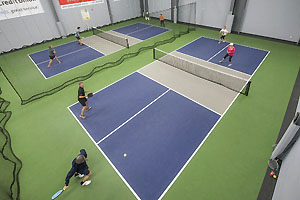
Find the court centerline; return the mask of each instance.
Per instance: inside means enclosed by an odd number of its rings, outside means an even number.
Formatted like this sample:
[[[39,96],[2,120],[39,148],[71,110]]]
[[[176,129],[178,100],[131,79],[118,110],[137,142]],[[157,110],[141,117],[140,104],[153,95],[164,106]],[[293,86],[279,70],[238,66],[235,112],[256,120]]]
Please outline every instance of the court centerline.
[[[99,144],[102,142],[114,133],[125,125],[133,119],[138,115],[143,112],[143,111],[149,107],[154,103],[159,100],[159,99],[170,91],[169,87],[168,90],[163,93],[159,96],[144,107],[139,111],[136,113],[131,117],[120,125],[99,141],[96,143]]]
[[[219,54],[229,46],[229,44],[226,45],[226,46],[219,51],[214,55],[207,60],[207,62],[210,62],[210,60],[217,56]],[[212,62],[211,61],[211,63],[212,63]],[[235,71],[236,71],[236,70],[235,69]]]

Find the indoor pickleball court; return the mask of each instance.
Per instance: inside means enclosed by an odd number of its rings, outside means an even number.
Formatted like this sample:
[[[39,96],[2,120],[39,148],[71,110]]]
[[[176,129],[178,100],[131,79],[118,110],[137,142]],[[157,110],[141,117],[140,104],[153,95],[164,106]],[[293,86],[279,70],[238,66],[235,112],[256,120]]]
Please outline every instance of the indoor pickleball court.
[[[0,200],[52,199],[57,200],[97,199],[120,200],[265,200],[299,200],[298,168],[300,149],[299,133],[300,123],[300,101],[299,42],[300,38],[299,15],[300,2],[296,1],[211,0],[84,0],[26,1],[0,1],[0,167],[1,171]]]

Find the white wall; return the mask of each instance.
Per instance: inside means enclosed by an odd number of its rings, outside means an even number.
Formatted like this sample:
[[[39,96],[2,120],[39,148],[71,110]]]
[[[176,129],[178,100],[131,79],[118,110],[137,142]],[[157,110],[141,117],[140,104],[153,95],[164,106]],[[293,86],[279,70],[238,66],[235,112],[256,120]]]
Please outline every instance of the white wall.
[[[177,21],[182,22],[184,22],[192,24],[196,24],[196,16],[197,10],[196,12],[197,7],[196,0],[179,0],[178,5],[178,14]]]
[[[246,5],[244,17],[242,22],[241,31],[242,32],[259,35],[280,39],[291,41],[298,42],[300,35],[300,0],[248,0]]]
[[[300,175],[299,171],[300,161],[299,157],[300,155],[300,139],[298,139],[292,148],[283,161],[281,167],[276,186],[274,192],[272,200],[299,200],[300,194]]]
[[[42,6],[44,11],[44,13],[33,15],[3,20],[0,21],[0,53],[4,51],[8,51],[14,48],[20,48],[25,45],[30,45],[37,42],[41,42],[44,40],[48,40],[54,38],[60,37],[59,32],[56,25],[55,18],[50,2],[46,1],[41,1]]]
[[[113,22],[114,23],[129,19],[133,18],[138,17],[141,15],[140,2],[140,0],[109,0],[112,14]]]
[[[54,4],[57,14],[61,23],[62,23],[67,34],[75,33],[76,31],[76,27],[82,27],[82,30],[87,30],[87,27],[101,26],[110,24],[110,21],[108,9],[106,1],[103,2],[103,3],[86,6],[77,7],[73,8],[65,9],[61,9],[61,7],[58,1],[56,0],[52,0]],[[91,19],[87,21],[83,21],[82,19],[81,10],[84,9],[88,9]]]
[[[197,5],[196,12],[196,23],[199,25],[207,26],[211,27],[220,28],[224,26],[226,22],[227,15],[228,15],[230,10],[231,0],[196,0],[196,7]]]
[[[171,20],[171,0],[148,0],[148,1],[150,16],[153,17],[159,18],[160,14],[161,13],[162,13],[165,19]]]

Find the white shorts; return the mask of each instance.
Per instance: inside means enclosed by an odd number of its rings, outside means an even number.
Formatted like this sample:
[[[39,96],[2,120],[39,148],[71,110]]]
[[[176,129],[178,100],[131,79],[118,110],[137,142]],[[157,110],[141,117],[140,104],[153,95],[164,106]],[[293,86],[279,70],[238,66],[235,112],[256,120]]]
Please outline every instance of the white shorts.
[[[149,21],[150,19],[150,17],[145,17],[145,20]]]

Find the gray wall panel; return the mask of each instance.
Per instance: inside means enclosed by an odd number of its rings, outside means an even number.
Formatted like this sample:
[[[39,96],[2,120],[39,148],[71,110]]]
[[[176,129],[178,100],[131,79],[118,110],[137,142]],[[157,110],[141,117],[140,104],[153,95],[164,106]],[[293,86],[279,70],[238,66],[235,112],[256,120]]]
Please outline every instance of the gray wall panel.
[[[257,0],[248,0],[246,6],[245,13],[241,28],[241,32],[265,36],[280,39],[296,42],[298,42],[300,35],[300,0],[263,0],[265,1]]]
[[[300,194],[299,185],[300,187],[300,175],[299,171],[300,161],[299,157],[300,153],[300,140],[298,139],[292,148],[283,161],[281,167],[280,172],[276,186],[274,192],[272,200],[299,200]]]
[[[125,20],[141,16],[141,11],[140,0],[109,0],[111,8],[113,23],[119,22]]]

